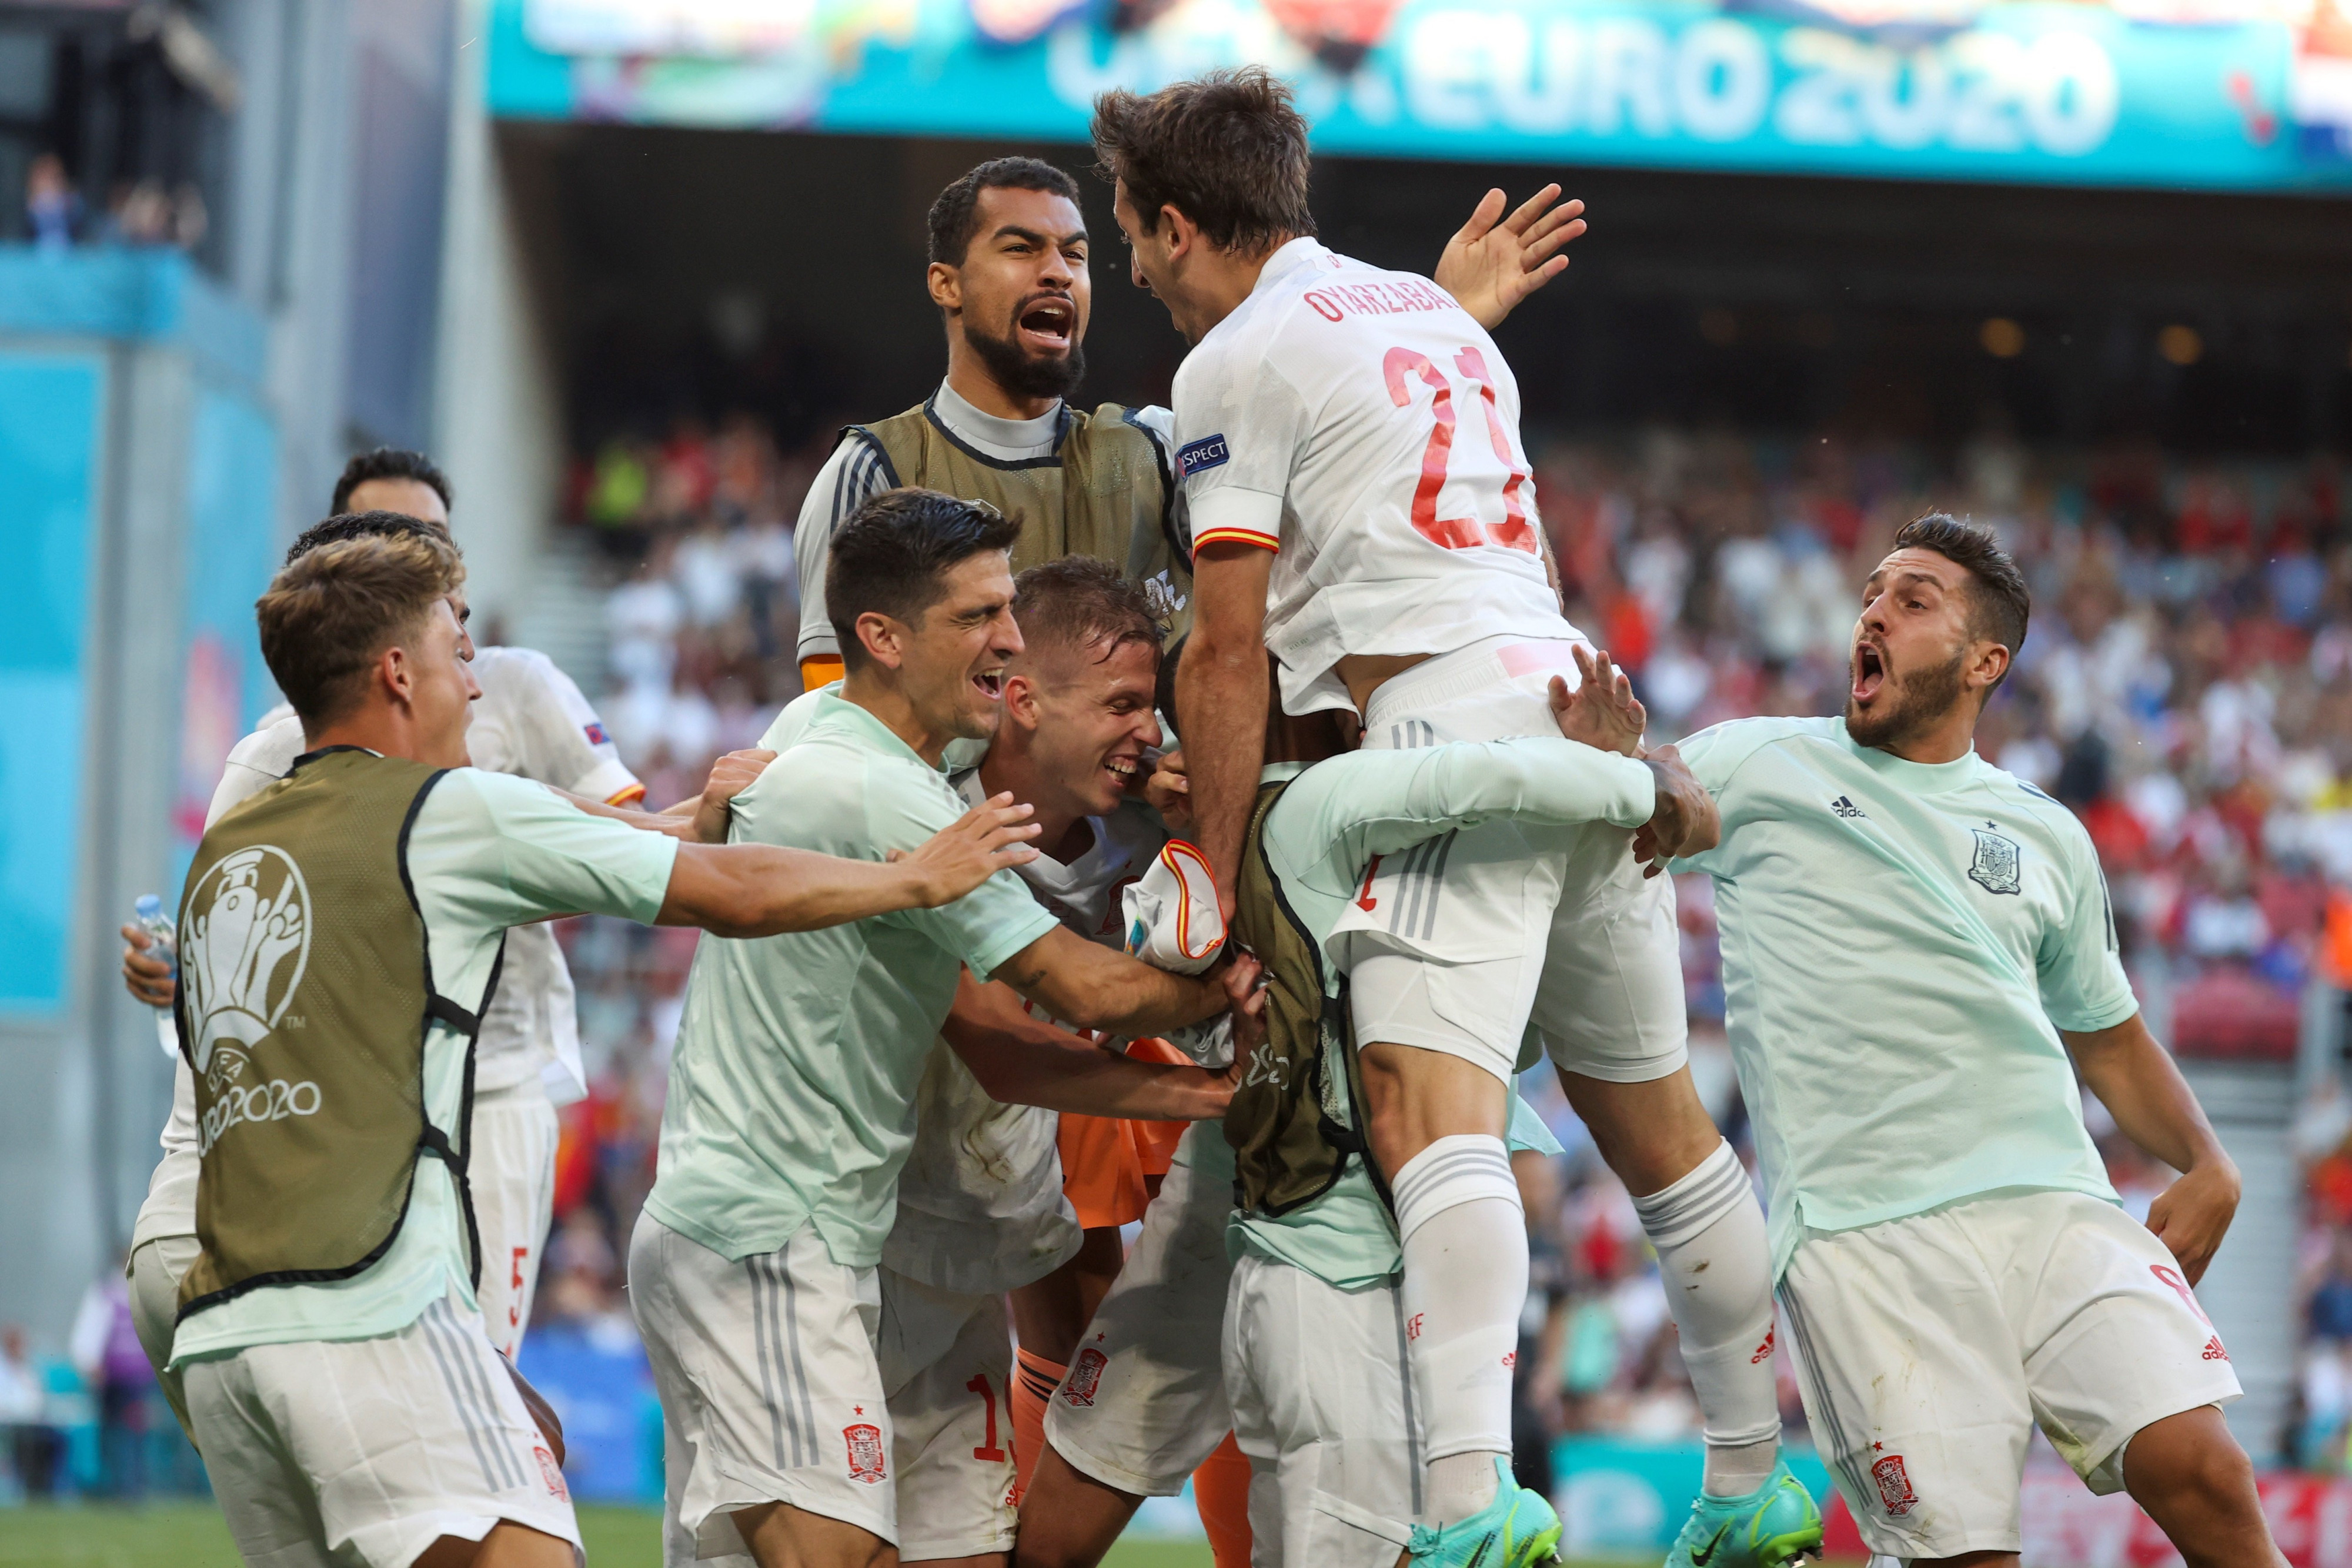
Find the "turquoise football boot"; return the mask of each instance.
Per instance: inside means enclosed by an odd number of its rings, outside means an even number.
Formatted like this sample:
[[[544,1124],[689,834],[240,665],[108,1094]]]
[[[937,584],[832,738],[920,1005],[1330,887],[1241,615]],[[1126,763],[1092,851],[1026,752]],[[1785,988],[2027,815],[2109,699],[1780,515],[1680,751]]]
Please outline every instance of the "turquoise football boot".
[[[1761,1488],[1743,1497],[1722,1499],[1701,1494],[1665,1561],[1665,1568],[1778,1568],[1821,1555],[1823,1539],[1822,1517],[1813,1499],[1781,1459]]]
[[[1534,1568],[1556,1563],[1562,1525],[1551,1503],[1539,1493],[1517,1486],[1507,1457],[1496,1458],[1498,1483],[1496,1496],[1486,1507],[1467,1519],[1433,1529],[1414,1525],[1406,1557],[1412,1568]]]

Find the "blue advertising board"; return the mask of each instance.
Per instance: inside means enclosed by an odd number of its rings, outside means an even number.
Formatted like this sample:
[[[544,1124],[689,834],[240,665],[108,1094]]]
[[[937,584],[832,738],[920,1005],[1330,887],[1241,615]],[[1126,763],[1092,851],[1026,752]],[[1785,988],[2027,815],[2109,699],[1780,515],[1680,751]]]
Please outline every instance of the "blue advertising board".
[[[1294,81],[1324,152],[1884,177],[2249,190],[2352,191],[2352,44],[2292,22],[2293,3],[2163,9],[2078,3],[1987,3],[1927,8],[1959,20],[1895,27],[1841,25],[1832,7],[1706,0],[1383,0],[1336,5],[1306,0],[1196,0],[1056,8],[1057,0],[755,0],[698,9],[677,0],[493,0],[488,89],[492,112],[509,117],[1083,141],[1093,96],[1112,87],[1148,90],[1211,68],[1258,61]]]
[[[98,444],[106,394],[106,364],[97,352],[0,352],[0,482],[8,498],[10,549],[16,578],[8,637],[0,640],[0,792],[16,804],[15,821],[0,832],[0,1015],[51,1016],[63,1007],[78,865],[90,598],[99,485]]]

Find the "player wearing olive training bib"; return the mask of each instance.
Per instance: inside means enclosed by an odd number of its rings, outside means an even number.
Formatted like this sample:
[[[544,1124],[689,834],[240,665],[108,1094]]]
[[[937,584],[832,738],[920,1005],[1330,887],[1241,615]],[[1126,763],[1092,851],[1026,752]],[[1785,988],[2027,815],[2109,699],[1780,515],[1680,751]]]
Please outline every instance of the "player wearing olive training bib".
[[[1719,844],[1677,863],[1716,878],[1729,1034],[1767,1184],[1774,1270],[1816,1440],[1873,1551],[1908,1560],[2019,1551],[2018,1479],[2033,1426],[2097,1492],[2130,1490],[2194,1563],[2273,1562],[2245,1460],[2212,1407],[2240,1393],[2226,1352],[2190,1291],[2235,1207],[2237,1176],[2163,1050],[2148,1036],[2119,958],[2113,913],[2089,835],[2063,805],[1975,755],[1973,723],[2026,631],[2025,584],[1988,533],[1935,516],[1906,527],[1865,590],[1845,717],[1735,720],[1684,742],[1685,759],[1719,802]],[[2140,1226],[2121,1209],[2081,1117],[2077,1070],[2137,1143],[2185,1173]]]

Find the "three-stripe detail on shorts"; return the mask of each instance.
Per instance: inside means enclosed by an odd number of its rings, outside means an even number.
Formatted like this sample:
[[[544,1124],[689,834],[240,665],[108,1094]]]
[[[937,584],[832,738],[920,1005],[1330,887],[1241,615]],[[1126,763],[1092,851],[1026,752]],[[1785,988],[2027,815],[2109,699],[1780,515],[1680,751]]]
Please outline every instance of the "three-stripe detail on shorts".
[[[1398,722],[1390,726],[1391,749],[1416,749],[1434,747],[1437,743],[1433,727],[1427,720],[1415,718]]]
[[[1867,1477],[1858,1469],[1857,1448],[1844,1427],[1820,1369],[1822,1365],[1807,1322],[1792,1293],[1784,1288],[1779,1297],[1782,1314],[1790,1331],[1799,1375],[1810,1385],[1821,1420],[1827,1427],[1833,1451],[1829,1457],[1831,1465],[1842,1473],[1850,1497],[1868,1498],[1873,1490]]]
[[[504,1422],[499,1418],[499,1405],[477,1352],[488,1348],[478,1323],[459,1324],[446,1298],[434,1303],[419,1320],[425,1341],[436,1361],[454,1408],[458,1412],[488,1488],[494,1491],[520,1490],[529,1483]]]
[[[1459,830],[1412,846],[1399,861],[1390,898],[1389,932],[1407,938],[1427,940],[1433,936],[1446,862]]]
[[[781,1470],[798,1469],[817,1462],[815,1423],[808,1395],[795,1309],[797,1290],[782,1250],[750,1257],[743,1260],[751,1289],[754,1339],[764,1405],[770,1415],[775,1467]]]

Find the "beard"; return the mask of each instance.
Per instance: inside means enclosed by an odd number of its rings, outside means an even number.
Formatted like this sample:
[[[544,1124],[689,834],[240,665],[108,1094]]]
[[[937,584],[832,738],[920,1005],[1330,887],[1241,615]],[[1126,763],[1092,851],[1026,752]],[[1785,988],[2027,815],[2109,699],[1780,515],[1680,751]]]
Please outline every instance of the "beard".
[[[1875,711],[1866,716],[1859,712],[1850,695],[1844,716],[1848,736],[1858,745],[1880,749],[1894,747],[1934,727],[1962,698],[1965,648],[1948,663],[1887,681]]]
[[[961,328],[965,340],[984,364],[992,379],[1004,391],[1016,396],[1065,398],[1082,382],[1086,371],[1082,345],[1074,340],[1066,355],[1055,358],[1034,357],[1025,352],[1011,336],[992,337],[965,317]]]

